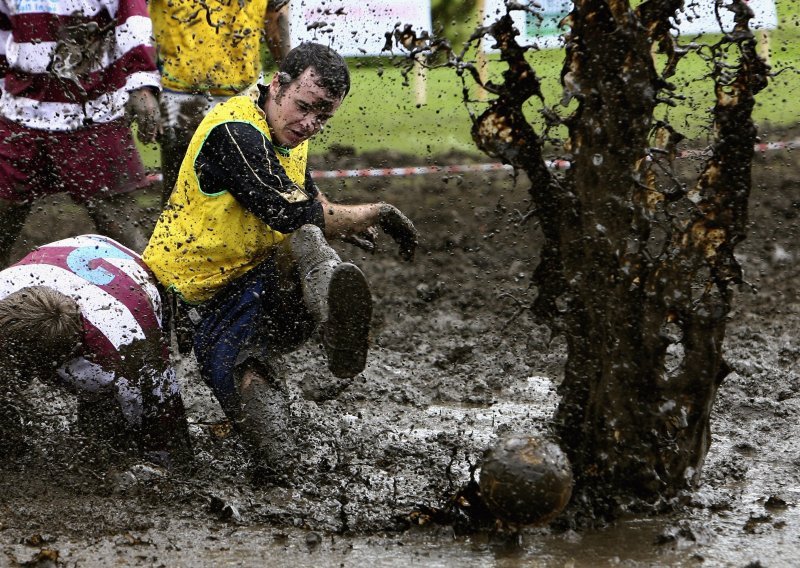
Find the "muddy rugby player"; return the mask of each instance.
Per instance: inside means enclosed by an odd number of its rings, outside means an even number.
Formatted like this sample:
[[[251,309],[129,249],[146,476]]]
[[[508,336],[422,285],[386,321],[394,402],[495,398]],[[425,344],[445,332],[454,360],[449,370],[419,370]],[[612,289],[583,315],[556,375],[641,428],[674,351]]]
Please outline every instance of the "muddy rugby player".
[[[188,455],[189,439],[183,404],[161,327],[161,299],[153,277],[137,254],[109,238],[96,235],[84,235],[50,243],[40,247],[0,273],[0,406],[4,415],[2,445],[8,448],[27,437],[14,410],[24,396],[24,391],[35,377],[47,384],[60,385],[78,394],[78,423],[99,451],[110,442],[116,450],[126,450],[131,444],[146,460],[165,466]]]
[[[326,46],[306,42],[290,51],[268,85],[258,85],[214,107],[200,124],[191,141],[169,201],[142,256],[164,287],[175,295],[180,312],[188,313],[193,329],[193,346],[202,377],[210,386],[230,420],[252,452],[257,478],[270,483],[285,483],[293,470],[295,447],[288,421],[288,398],[281,371],[280,354],[298,347],[319,328],[330,370],[339,377],[352,377],[365,369],[372,304],[367,281],[357,265],[341,261],[326,238],[352,238],[369,248],[380,228],[400,244],[400,255],[412,261],[418,237],[414,226],[397,208],[385,203],[346,205],[330,203],[313,182],[307,164],[308,139],[320,132],[339,107],[350,88],[349,72],[343,58]]]
[[[257,0],[246,2],[218,2],[214,4],[213,25],[195,0],[150,0],[149,5],[158,52],[158,64],[162,74],[161,113],[163,134],[160,139],[161,165],[163,180],[162,201],[166,202],[175,184],[180,166],[194,132],[205,114],[216,104],[241,92],[260,79],[262,63],[261,50],[263,37],[275,62],[279,64],[290,49],[290,32],[288,22],[288,0]]]
[[[48,0],[0,0],[0,193],[0,269],[9,263],[8,255],[36,198],[62,191],[86,207],[98,230],[140,252],[147,243],[147,235],[140,225],[139,207],[130,193],[146,184],[144,168],[133,141],[125,111],[137,121],[139,139],[144,143],[154,142],[160,129],[157,97],[159,79],[150,38],[152,31],[145,0]]]

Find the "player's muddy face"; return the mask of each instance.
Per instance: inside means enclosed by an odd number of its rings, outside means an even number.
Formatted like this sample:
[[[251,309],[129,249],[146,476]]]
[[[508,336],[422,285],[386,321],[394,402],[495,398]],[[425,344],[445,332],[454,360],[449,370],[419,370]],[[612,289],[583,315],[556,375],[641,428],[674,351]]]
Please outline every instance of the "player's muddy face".
[[[319,77],[313,68],[307,68],[301,75],[288,84],[280,85],[277,73],[270,85],[270,96],[267,101],[265,110],[273,141],[283,146],[293,148],[322,130],[327,122],[341,105],[342,98],[332,98],[325,88],[318,84]]]

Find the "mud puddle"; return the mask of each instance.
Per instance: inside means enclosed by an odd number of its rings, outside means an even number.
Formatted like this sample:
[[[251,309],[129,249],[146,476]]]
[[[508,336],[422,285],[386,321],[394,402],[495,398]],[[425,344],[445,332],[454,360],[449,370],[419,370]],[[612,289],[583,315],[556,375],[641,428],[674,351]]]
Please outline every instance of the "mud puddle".
[[[469,472],[494,437],[508,431],[545,431],[554,411],[565,352],[562,342],[518,308],[532,297],[527,281],[538,254],[536,226],[516,223],[526,208],[525,187],[504,174],[394,180],[351,180],[326,189],[333,199],[391,201],[409,214],[423,231],[421,254],[413,265],[401,263],[388,245],[371,257],[342,244],[341,255],[360,264],[370,280],[375,304],[370,362],[365,372],[348,384],[332,380],[314,341],[287,359],[293,426],[302,441],[302,469],[291,488],[260,488],[249,483],[247,462],[236,438],[227,435],[217,404],[197,378],[190,358],[179,362],[197,456],[194,471],[140,479],[121,487],[117,475],[131,463],[92,469],[72,429],[75,411],[69,397],[41,388],[31,393],[30,450],[0,463],[0,565],[102,566],[111,564],[149,566],[406,566],[758,566],[800,565],[800,364],[800,303],[796,289],[800,268],[797,222],[800,199],[796,157],[787,153],[759,158],[751,210],[752,231],[740,251],[747,279],[759,292],[741,290],[727,335],[727,358],[734,371],[722,385],[713,415],[712,442],[700,490],[675,514],[624,519],[598,530],[526,529],[518,538],[486,531],[464,536],[451,525],[420,524],[411,514],[422,507],[440,507],[469,478]],[[79,209],[48,201],[26,226],[25,237],[30,245],[93,229]],[[44,214],[63,215],[56,224]]]

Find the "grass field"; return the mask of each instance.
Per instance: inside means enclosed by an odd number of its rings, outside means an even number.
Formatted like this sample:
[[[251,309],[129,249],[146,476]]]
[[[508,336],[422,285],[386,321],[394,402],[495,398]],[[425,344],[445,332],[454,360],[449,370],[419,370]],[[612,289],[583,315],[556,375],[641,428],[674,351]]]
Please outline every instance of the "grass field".
[[[353,88],[340,110],[312,146],[312,152],[323,153],[333,145],[353,146],[358,153],[376,150],[389,150],[422,156],[439,154],[453,150],[478,153],[469,136],[470,123],[468,109],[463,102],[461,81],[452,69],[433,69],[427,73],[424,102],[417,97],[415,80],[405,85],[400,71],[385,57],[379,67],[376,60],[351,64]],[[777,73],[766,90],[759,95],[754,115],[759,124],[781,127],[796,124],[800,109],[800,0],[778,0],[777,5],[781,27],[769,33],[770,64]],[[679,108],[662,108],[661,113],[668,112],[670,122],[691,138],[702,137],[708,125],[709,113],[713,100],[709,91],[710,82],[702,77],[708,72],[704,62],[698,57],[687,56],[679,68],[679,74],[674,80],[680,92],[686,96],[686,103]],[[556,106],[561,96],[559,76],[563,58],[563,50],[545,50],[530,54],[530,60],[541,79],[547,104]],[[141,148],[146,161],[151,167],[158,164],[156,147]],[[496,58],[489,60],[489,74],[501,73],[504,67]],[[536,123],[538,115],[538,109],[531,104],[529,116]],[[485,105],[475,102],[468,107],[473,112],[480,112]],[[478,93],[470,83],[473,99]]]

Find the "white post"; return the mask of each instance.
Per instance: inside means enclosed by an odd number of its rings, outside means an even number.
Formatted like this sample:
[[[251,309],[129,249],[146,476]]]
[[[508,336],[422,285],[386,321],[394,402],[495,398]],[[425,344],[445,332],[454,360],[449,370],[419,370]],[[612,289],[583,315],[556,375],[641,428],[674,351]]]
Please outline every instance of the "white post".
[[[423,65],[425,57],[423,54],[416,54],[412,72],[413,76],[412,79],[414,84],[415,100],[416,104],[421,105],[426,104],[427,100],[427,80],[428,72],[427,67]]]
[[[484,39],[482,38],[478,41],[476,61],[478,72],[481,82],[485,84],[488,79],[488,63],[484,47]],[[477,0],[478,22],[478,26],[483,26],[485,11],[485,0]],[[477,88],[477,99],[480,101],[486,101],[488,97],[488,94],[486,90],[479,86]]]

